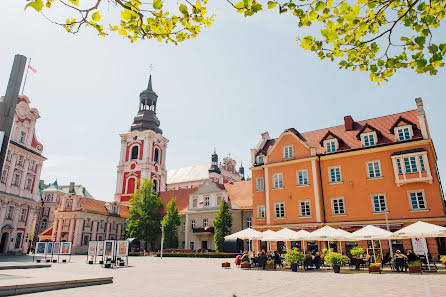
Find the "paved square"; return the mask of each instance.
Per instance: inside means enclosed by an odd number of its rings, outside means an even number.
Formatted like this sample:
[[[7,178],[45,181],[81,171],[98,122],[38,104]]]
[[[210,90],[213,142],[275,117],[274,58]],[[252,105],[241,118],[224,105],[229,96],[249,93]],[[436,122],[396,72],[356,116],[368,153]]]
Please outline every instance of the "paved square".
[[[89,265],[85,263],[86,256],[72,256],[73,263],[65,264],[55,264],[50,268],[31,269],[8,271],[8,275],[28,276],[26,281],[37,280],[52,280],[80,278],[93,276],[97,277],[114,276],[114,284],[68,289],[60,291],[52,291],[32,294],[28,296],[108,296],[213,296],[290,296],[379,296],[383,297],[392,296],[446,296],[446,291],[444,287],[446,276],[445,271],[420,275],[410,275],[403,273],[369,274],[365,272],[356,273],[348,270],[336,275],[331,270],[319,272],[300,272],[294,273],[289,270],[280,271],[242,270],[238,268],[222,269],[221,264],[225,259],[170,258],[134,257],[129,258],[130,267],[113,269],[104,269],[97,265]],[[233,259],[229,259],[232,267]]]

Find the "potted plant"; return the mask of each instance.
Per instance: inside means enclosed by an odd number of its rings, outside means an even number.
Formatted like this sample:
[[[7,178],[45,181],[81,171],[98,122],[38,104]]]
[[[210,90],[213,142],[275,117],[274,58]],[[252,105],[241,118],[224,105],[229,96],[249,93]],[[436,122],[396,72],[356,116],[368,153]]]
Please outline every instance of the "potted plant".
[[[442,256],[444,257],[440,258],[441,263],[442,262],[445,267],[446,267],[446,256]]]
[[[369,269],[369,273],[374,273],[376,272],[381,274],[381,264],[379,263],[372,263],[371,265],[370,263]]]
[[[359,259],[365,254],[365,250],[362,248],[357,247],[353,247],[350,251],[351,254],[354,258]]]
[[[340,271],[340,266],[345,263],[347,263],[351,260],[348,257],[336,252],[331,252],[331,253],[327,255],[324,259],[325,259],[326,263],[331,264],[335,273],[339,273]]]
[[[275,270],[276,266],[275,268],[274,260],[267,260],[266,262],[265,269],[268,270]]]
[[[294,248],[292,249],[287,251],[285,255],[285,263],[286,263],[291,266],[291,270],[294,272],[297,272],[298,263],[302,262],[304,258],[304,254],[296,248]]]
[[[417,273],[421,274],[422,272],[421,266],[421,262],[419,261],[411,261],[409,262],[408,263],[409,273]]]
[[[230,263],[226,261],[227,262],[223,262],[222,264],[222,268],[230,268]]]
[[[242,269],[249,269],[251,268],[251,264],[249,262],[245,261],[246,262],[242,262],[240,266]]]
[[[322,250],[322,254],[325,256],[326,256],[334,251],[333,250],[332,248],[328,249],[327,248],[323,248]]]

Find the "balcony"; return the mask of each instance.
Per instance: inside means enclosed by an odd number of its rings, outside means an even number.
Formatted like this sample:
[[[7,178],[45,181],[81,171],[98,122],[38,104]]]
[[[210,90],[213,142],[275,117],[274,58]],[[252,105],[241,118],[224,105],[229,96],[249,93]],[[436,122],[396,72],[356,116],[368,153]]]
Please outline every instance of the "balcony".
[[[213,234],[214,232],[214,227],[196,227],[198,228],[192,228],[192,233],[197,234]],[[207,230],[205,229],[207,228]]]

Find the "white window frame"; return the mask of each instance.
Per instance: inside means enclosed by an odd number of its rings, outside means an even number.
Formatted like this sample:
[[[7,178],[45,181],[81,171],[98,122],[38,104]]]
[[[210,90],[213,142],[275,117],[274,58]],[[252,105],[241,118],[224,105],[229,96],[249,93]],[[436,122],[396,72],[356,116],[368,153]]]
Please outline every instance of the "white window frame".
[[[324,140],[324,144],[325,152],[328,153],[333,153],[337,151],[339,147],[338,140],[336,139],[331,139],[327,140]],[[333,147],[334,145],[334,149],[333,151]]]
[[[264,191],[264,179],[263,177],[260,177],[256,178],[256,191]]]
[[[26,137],[26,133],[24,131],[20,131],[19,138],[19,142],[23,144],[24,142],[25,144]]]
[[[220,206],[223,199],[223,197],[221,196],[217,196],[216,199],[216,205],[219,206]]]
[[[203,221],[203,227],[208,227],[209,225],[209,223],[208,218],[204,218]]]
[[[413,211],[424,211],[428,210],[427,203],[424,190],[422,189],[418,190],[414,190],[408,191],[408,195],[410,210]],[[413,208],[412,199],[411,195],[413,194],[418,195],[416,194],[421,193],[422,195],[424,206],[424,208]],[[419,202],[418,197],[417,195],[417,204],[419,207]]]
[[[32,178],[27,177],[29,178],[26,179],[25,189],[30,190],[31,190],[32,184]]]
[[[375,193],[370,195],[371,199],[372,207],[372,212],[375,213],[384,213],[389,211],[388,208],[387,198],[385,193]],[[376,210],[375,207],[374,197],[378,197],[382,196],[384,197],[385,209],[386,210]],[[381,209],[381,205],[380,203],[380,207]]]
[[[332,215],[333,216],[342,216],[346,215],[345,205],[345,201],[344,197],[333,197],[332,199],[331,197]],[[339,202],[342,201],[342,208],[343,212],[340,212],[341,207],[340,209]],[[336,201],[338,205],[337,204],[338,211],[336,211],[335,204]]]
[[[264,164],[264,158],[266,158],[262,155],[258,155],[260,156],[257,156],[257,164],[261,165]]]
[[[311,201],[309,200],[300,200],[298,201],[299,205],[299,217],[302,218],[311,218],[312,216]],[[303,209],[302,204],[304,204],[304,208]],[[309,215],[307,212],[309,209]]]
[[[198,206],[198,198],[197,197],[193,197],[192,200],[192,207],[195,208]]]
[[[30,161],[29,165],[28,170],[34,171],[35,167],[35,161],[34,160],[30,160]]]
[[[283,183],[283,173],[276,173],[274,174],[273,175],[273,189],[282,189],[284,188]],[[276,182],[276,175],[277,177],[277,185]]]
[[[210,206],[210,198],[211,197],[208,196],[204,197],[204,206]]]
[[[304,170],[297,170],[296,173],[297,182],[297,186],[305,186],[309,185],[308,170],[306,169],[302,169]],[[300,175],[302,175],[302,181],[301,183]]]
[[[368,179],[374,179],[381,178],[383,177],[381,165],[380,160],[373,160],[371,161],[367,161],[366,163],[366,167],[367,175]],[[376,168],[376,164],[378,164],[378,169]],[[380,174],[378,175],[377,176],[377,171]],[[371,168],[370,168],[370,164],[373,167]],[[371,170],[369,169],[372,169],[372,173]]]
[[[26,220],[26,216],[27,210],[28,209],[22,208],[20,212],[19,220],[20,222],[24,222]]]
[[[373,131],[372,132],[368,132],[364,133],[361,134],[361,138],[363,146],[364,147],[371,147],[376,146],[378,141],[377,140],[377,133]],[[366,145],[366,140],[364,139],[370,139],[370,137],[373,137],[374,144],[372,144]],[[369,141],[370,143],[370,140]]]
[[[250,217],[246,218],[246,220],[247,228],[251,228],[252,226],[252,219],[253,218]]]
[[[13,206],[9,206],[7,210],[6,217],[6,219],[11,220],[13,220],[14,216],[14,212],[15,208]]]
[[[275,216],[276,219],[285,219],[286,217],[286,215],[285,202],[278,202],[274,204]],[[278,209],[279,210],[279,214],[278,211]],[[279,209],[278,208],[279,206]]]
[[[257,219],[265,219],[266,212],[265,207],[264,205],[258,205],[257,208]]]
[[[14,173],[13,176],[13,180],[11,184],[14,186],[18,186],[20,185],[21,175],[18,173]]]
[[[343,183],[342,172],[341,166],[330,166],[332,167],[328,167],[328,170],[329,184]],[[339,169],[339,174],[340,180],[332,180],[331,170],[333,169],[334,170]],[[336,178],[336,174],[335,172],[335,176]]]
[[[23,166],[23,159],[24,159],[23,155],[21,155],[19,154],[17,158],[17,160],[16,164],[22,166]]]
[[[404,125],[406,126],[401,126],[397,127],[394,129],[394,133],[398,141],[402,141],[411,140],[413,137],[413,130],[411,125]],[[408,129],[409,134],[409,138],[407,139],[405,138],[406,136],[404,130],[407,129]],[[403,134],[404,138],[402,139],[400,137],[400,133],[398,133],[402,130],[403,130]]]
[[[293,145],[288,145],[283,147],[283,159],[285,160],[294,158],[294,156]]]
[[[193,230],[195,228],[196,224],[195,220],[193,218],[190,223],[191,223],[191,230]]]

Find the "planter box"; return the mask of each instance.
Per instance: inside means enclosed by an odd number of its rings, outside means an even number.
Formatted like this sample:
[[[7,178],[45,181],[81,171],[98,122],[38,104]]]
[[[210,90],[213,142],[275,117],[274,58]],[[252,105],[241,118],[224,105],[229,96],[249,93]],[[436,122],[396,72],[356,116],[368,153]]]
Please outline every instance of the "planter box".
[[[228,262],[224,262],[223,264],[222,262],[222,268],[230,268],[231,266],[232,265]]]
[[[368,267],[369,273],[380,273],[381,275],[381,267],[379,266],[370,266]]]
[[[336,273],[340,273],[340,266],[338,265],[333,265],[333,271]]]
[[[298,265],[294,263],[292,264],[291,265],[291,269],[293,272],[297,272],[298,266]]]
[[[91,261],[88,261],[88,264],[93,264],[93,261],[89,260]]]
[[[36,262],[39,263],[42,261],[39,259],[37,259]]]
[[[239,266],[243,269],[251,269],[251,264],[247,263],[243,263]]]
[[[276,270],[276,268],[275,264],[266,264],[265,267],[266,270]]]
[[[422,271],[421,266],[416,266],[414,267],[408,267],[408,270],[410,274],[422,274]]]

